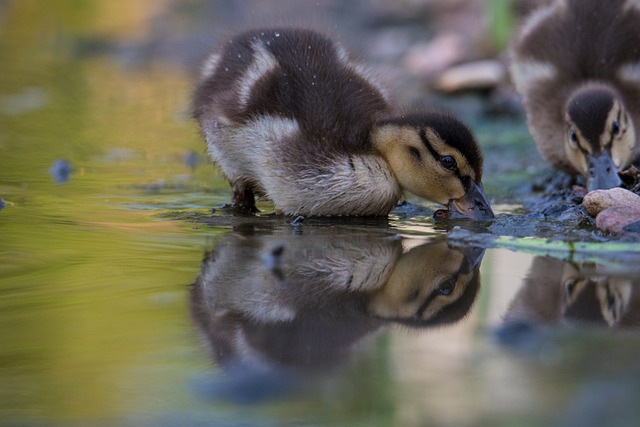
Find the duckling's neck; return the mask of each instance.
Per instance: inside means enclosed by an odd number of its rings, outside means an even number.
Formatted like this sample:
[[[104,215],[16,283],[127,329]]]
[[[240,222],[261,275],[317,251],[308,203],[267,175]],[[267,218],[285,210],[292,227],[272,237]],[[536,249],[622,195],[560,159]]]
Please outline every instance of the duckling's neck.
[[[373,208],[388,212],[393,209],[402,195],[402,191],[398,182],[387,163],[381,156],[374,154],[349,155],[348,161],[349,165],[352,170],[352,174],[354,186],[354,196],[363,199],[363,205],[366,199]]]

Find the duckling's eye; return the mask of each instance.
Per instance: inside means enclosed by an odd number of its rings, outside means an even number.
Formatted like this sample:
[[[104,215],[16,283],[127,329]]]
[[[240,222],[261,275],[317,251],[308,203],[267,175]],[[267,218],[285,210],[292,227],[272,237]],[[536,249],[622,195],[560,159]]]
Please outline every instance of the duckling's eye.
[[[570,129],[569,138],[570,136],[570,143],[573,148],[577,148],[578,142],[576,133],[574,129]]]
[[[455,282],[452,278],[448,278],[439,284],[437,289],[440,294],[446,296],[451,294],[455,288],[456,283]]]
[[[446,169],[453,171],[457,170],[457,163],[455,159],[451,156],[444,156],[439,159],[442,166]]]
[[[613,136],[617,136],[618,135],[620,131],[620,127],[618,122],[616,119],[614,122],[613,120],[611,127],[611,131]]]
[[[574,292],[576,285],[576,280],[572,279],[570,279],[565,282],[565,293],[567,298],[570,298],[571,296]]]

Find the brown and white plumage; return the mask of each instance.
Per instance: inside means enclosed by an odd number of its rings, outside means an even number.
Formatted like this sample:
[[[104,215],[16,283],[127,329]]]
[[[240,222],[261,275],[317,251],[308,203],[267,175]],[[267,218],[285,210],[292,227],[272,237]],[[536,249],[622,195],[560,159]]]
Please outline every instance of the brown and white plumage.
[[[235,37],[205,62],[200,82],[194,94],[193,107],[212,157],[232,186],[233,204],[254,209],[254,194],[273,200],[276,209],[287,214],[318,215],[386,215],[393,209],[405,190],[442,204],[453,204],[466,216],[485,218],[494,216],[481,188],[482,158],[472,135],[462,123],[447,114],[432,112],[415,113],[395,118],[390,116],[389,106],[383,90],[362,66],[352,61],[341,45],[314,31],[288,28],[250,31]]]
[[[504,316],[505,322],[523,322],[544,325],[566,322],[583,322],[607,325],[616,328],[637,328],[640,324],[637,313],[640,305],[640,283],[637,279],[600,272],[597,265],[591,263],[577,264],[550,257],[539,256],[534,258],[520,289],[515,296]]]
[[[412,327],[431,327],[452,324],[464,318],[471,309],[480,289],[480,264],[484,253],[483,249],[452,247],[446,239],[430,239],[419,245],[376,233],[332,230],[328,233],[324,227],[312,227],[303,234],[293,235],[284,231],[269,233],[239,232],[220,237],[213,251],[203,260],[198,278],[191,288],[191,313],[203,339],[220,365],[226,368],[262,369],[290,364],[308,368],[345,358],[354,344],[385,325],[400,324]]]
[[[526,20],[512,48],[511,74],[514,85],[522,97],[527,116],[529,128],[540,152],[552,166],[573,174],[585,176],[590,190],[618,186],[620,182],[617,172],[624,169],[634,161],[640,151],[637,139],[640,134],[640,21],[640,0],[557,0],[535,12]]]

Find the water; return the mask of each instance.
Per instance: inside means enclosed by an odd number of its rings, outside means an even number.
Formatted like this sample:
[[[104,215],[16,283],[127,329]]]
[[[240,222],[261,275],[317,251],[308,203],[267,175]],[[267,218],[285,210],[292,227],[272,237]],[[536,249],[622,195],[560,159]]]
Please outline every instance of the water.
[[[461,222],[455,231],[431,221],[432,207],[414,199],[385,220],[294,220],[271,214],[268,203],[258,204],[264,213],[250,217],[218,208],[229,200],[228,186],[206,159],[198,130],[186,113],[193,77],[183,61],[195,55],[169,40],[165,45],[148,45],[151,18],[176,12],[176,6],[137,3],[125,13],[98,2],[0,2],[0,199],[0,426],[204,425],[247,426],[314,425],[411,426],[434,425],[635,425],[639,416],[638,314],[637,261],[628,251],[624,257],[550,251],[552,258],[518,241],[487,239]],[[528,142],[522,122],[511,127],[477,124],[476,129],[489,155],[513,140]],[[499,214],[520,212],[510,197],[496,203]],[[504,184],[489,180],[486,192],[495,195]],[[518,134],[495,142],[497,132]],[[199,22],[190,8],[180,16]]]

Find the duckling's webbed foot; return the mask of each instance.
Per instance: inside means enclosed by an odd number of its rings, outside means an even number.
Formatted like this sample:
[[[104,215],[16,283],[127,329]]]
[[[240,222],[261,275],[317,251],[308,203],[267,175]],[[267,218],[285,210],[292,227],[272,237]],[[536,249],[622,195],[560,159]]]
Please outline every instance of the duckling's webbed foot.
[[[235,207],[244,209],[250,212],[257,212],[258,210],[256,207],[254,194],[251,188],[247,187],[243,184],[236,183],[232,185],[232,206]]]

